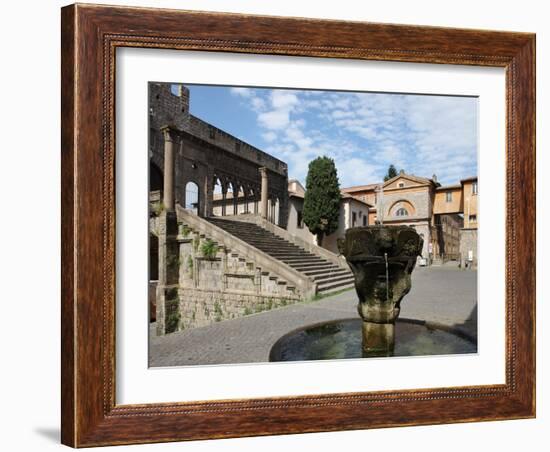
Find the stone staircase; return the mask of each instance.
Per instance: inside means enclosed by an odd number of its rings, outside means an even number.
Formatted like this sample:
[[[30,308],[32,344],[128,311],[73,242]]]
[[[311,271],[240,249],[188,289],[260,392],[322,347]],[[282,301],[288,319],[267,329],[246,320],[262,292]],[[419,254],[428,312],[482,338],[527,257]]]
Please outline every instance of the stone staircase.
[[[217,217],[209,217],[208,221],[222,229],[301,273],[313,281],[317,286],[317,293],[323,295],[349,288],[354,287],[354,278],[352,272],[314,253],[307,251],[300,247],[253,223],[224,219]]]

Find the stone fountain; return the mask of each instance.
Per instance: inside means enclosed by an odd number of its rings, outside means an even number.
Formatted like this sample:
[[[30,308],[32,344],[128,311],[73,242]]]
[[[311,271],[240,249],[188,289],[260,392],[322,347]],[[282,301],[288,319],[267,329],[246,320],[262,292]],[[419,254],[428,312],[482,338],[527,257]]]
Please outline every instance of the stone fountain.
[[[270,361],[298,361],[332,359],[476,353],[477,349],[476,339],[451,326],[431,324],[419,319],[398,319],[402,301],[411,289],[411,275],[423,246],[423,240],[412,227],[404,226],[390,226],[376,225],[348,229],[344,239],[339,240],[338,244],[341,254],[345,257],[355,276],[355,287],[358,299],[359,318],[331,320],[306,326],[285,335],[275,342],[270,353]]]
[[[399,315],[401,302],[411,288],[411,274],[416,264],[417,256],[421,254],[424,241],[411,226],[386,226],[378,225],[348,229],[344,238],[338,242],[340,251],[345,257],[355,276],[355,286],[359,300],[358,311],[362,319],[362,340],[364,355],[369,356],[393,356],[395,340],[395,323]]]

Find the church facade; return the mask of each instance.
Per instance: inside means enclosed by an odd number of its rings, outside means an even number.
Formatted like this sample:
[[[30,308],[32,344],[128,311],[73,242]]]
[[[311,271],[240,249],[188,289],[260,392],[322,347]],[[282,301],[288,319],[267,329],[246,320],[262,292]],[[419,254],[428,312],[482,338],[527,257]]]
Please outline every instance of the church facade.
[[[370,211],[369,224],[380,223],[390,225],[408,225],[414,227],[424,240],[422,256],[429,263],[441,263],[452,260],[464,266],[477,267],[477,233],[478,223],[477,198],[478,192],[477,177],[463,179],[457,185],[441,186],[435,175],[431,178],[419,177],[402,171],[395,177],[383,182],[345,188],[341,191],[374,206]]]

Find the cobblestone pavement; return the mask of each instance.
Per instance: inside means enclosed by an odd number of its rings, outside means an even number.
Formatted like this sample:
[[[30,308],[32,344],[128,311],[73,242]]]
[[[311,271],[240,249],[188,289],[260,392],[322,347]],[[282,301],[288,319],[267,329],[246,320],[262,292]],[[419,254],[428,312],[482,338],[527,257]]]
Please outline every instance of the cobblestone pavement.
[[[357,297],[355,291],[351,290],[313,302],[302,303],[247,316],[242,318],[229,320],[204,327],[186,330],[159,337],[155,336],[155,325],[151,324],[149,335],[149,366],[154,367],[175,366],[201,364],[218,364],[268,361],[269,353],[274,343],[282,336],[298,328],[317,323],[332,320],[357,317]],[[412,290],[403,300],[400,318],[418,319],[447,325],[458,328],[477,338],[477,272],[460,270],[453,267],[415,268],[412,277]]]

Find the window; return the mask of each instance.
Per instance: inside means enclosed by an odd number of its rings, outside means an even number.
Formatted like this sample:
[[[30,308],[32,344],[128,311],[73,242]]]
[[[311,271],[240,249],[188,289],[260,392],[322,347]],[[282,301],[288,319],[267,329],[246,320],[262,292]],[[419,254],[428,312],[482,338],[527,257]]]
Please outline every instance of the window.
[[[367,226],[367,217],[365,214],[363,217],[363,226]]]
[[[211,139],[215,139],[216,135],[216,132],[214,127],[210,126],[209,129],[209,138]]]
[[[399,182],[398,185],[399,188],[403,188],[404,187],[404,183],[403,182]]]
[[[448,191],[447,193],[446,191],[446,202],[452,202],[452,192]]]
[[[356,212],[352,212],[352,227],[355,227],[357,219],[357,215]]]
[[[469,222],[477,222],[477,215],[473,214],[475,215],[469,215]]]
[[[300,229],[304,227],[303,219],[303,215],[301,210],[300,210],[298,211],[297,212],[297,228],[301,228]]]
[[[477,181],[474,181],[472,184],[472,195],[477,195],[478,193],[478,186]]]
[[[405,208],[401,207],[402,208],[397,209],[396,214],[396,216],[408,216],[408,212]]]

